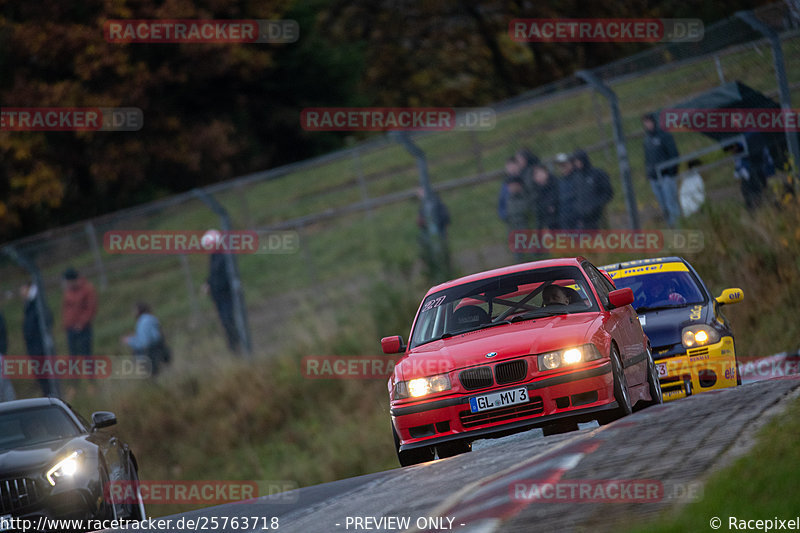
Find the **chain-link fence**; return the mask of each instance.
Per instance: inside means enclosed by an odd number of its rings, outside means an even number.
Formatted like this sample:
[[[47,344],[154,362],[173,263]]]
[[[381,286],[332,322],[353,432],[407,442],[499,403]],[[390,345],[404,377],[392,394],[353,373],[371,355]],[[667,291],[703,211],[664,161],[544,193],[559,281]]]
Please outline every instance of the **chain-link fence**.
[[[261,237],[261,252],[237,256],[256,354],[278,352],[283,324],[296,313],[310,311],[308,302],[330,288],[351,306],[372,280],[418,269],[420,205],[415,194],[420,182],[417,164],[401,144],[388,136],[381,136],[325,156],[236,179],[203,189],[227,209],[235,229],[255,230]],[[508,246],[508,227],[498,216],[498,196],[503,183],[506,158],[528,146],[555,173],[555,154],[583,148],[596,166],[608,171],[615,193],[606,210],[609,227],[629,228],[630,220],[607,100],[577,75],[494,105],[496,124],[492,130],[439,132],[411,135],[425,153],[432,185],[449,210],[448,242],[455,273],[464,273],[508,263],[513,258]],[[108,253],[103,240],[107,232],[129,230],[203,230],[221,225],[218,216],[192,192],[72,225],[6,244],[38,264],[52,310],[59,311],[61,272],[72,265],[98,287],[100,304],[95,326],[96,350],[106,353],[121,349],[117,338],[133,326],[133,303],[146,299],[166,324],[165,330],[189,332],[176,351],[190,354],[208,340],[202,333],[218,328],[214,306],[201,290],[209,271],[209,257],[202,254],[169,255]],[[680,104],[730,82],[737,81],[778,103],[780,97],[769,39],[735,15],[706,28],[701,42],[665,44],[594,70],[593,74],[617,95],[636,211],[643,227],[664,227],[656,200],[645,176],[641,115]],[[708,203],[728,197],[740,200],[734,169],[738,155],[720,150],[718,140],[693,131],[673,134],[681,155],[697,152]],[[796,102],[800,82],[800,24],[797,13],[782,3],[758,9],[754,16],[778,34],[784,55],[788,86]],[[21,329],[21,303],[15,296],[16,288],[31,276],[9,255],[0,255],[0,275],[11,342],[9,353],[24,353],[24,346],[15,333]],[[65,352],[59,317],[55,311],[56,352]],[[280,232],[291,232],[299,246],[281,246]],[[274,248],[269,243],[269,235],[276,236]]]

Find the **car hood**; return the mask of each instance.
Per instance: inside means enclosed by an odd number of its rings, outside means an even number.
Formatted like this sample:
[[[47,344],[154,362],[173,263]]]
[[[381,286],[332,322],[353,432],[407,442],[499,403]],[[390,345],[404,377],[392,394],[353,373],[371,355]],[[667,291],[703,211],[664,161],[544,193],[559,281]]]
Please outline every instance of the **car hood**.
[[[536,319],[469,332],[446,339],[431,342],[410,350],[408,354],[398,361],[395,367],[400,379],[408,379],[447,372],[479,364],[492,363],[525,355],[542,353],[554,350],[586,343],[602,320],[600,313],[588,312]],[[497,353],[490,358],[485,355],[491,353]]]
[[[685,326],[695,323],[706,323],[708,311],[708,305],[698,304],[701,308],[699,319],[692,320],[691,316],[694,305],[686,307],[662,309],[639,314],[640,318],[644,317],[643,329],[650,340],[652,348],[656,351],[667,349],[681,342],[681,331]]]
[[[14,474],[41,471],[77,449],[85,450],[92,445],[86,440],[86,434],[75,437],[69,437],[35,445],[7,450],[0,450],[0,477],[5,477]]]

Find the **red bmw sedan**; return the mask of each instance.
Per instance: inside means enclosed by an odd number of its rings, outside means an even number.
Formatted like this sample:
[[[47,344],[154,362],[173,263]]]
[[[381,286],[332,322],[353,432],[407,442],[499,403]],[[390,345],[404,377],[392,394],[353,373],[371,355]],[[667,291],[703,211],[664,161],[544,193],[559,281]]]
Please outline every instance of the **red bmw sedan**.
[[[577,423],[596,419],[603,424],[631,413],[633,409],[662,402],[661,391],[648,340],[632,307],[633,295],[630,289],[616,289],[610,279],[583,257],[536,261],[474,274],[433,287],[424,298],[415,318],[407,346],[399,335],[381,339],[384,354],[403,353],[388,383],[394,439],[400,464],[406,466],[470,451],[474,439],[500,436],[540,426],[548,434],[577,429]]]

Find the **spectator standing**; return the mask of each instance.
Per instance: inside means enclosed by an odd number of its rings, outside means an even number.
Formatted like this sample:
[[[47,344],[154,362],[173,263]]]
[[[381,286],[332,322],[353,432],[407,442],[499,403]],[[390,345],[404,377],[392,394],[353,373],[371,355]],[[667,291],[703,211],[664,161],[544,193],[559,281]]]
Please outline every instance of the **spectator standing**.
[[[533,226],[531,207],[532,202],[523,181],[523,177],[515,176],[506,182],[507,194],[507,202],[506,207],[507,213],[507,217],[506,221],[509,228],[509,242],[513,242],[511,234],[516,230],[530,230]],[[524,261],[525,255],[523,252],[515,251],[514,256],[515,261],[520,262]]]
[[[523,162],[515,155],[507,158],[504,169],[504,179],[500,191],[498,199],[498,216],[503,222],[508,223],[508,215],[507,208],[509,192],[508,184],[511,180],[518,179],[522,179]]]
[[[696,158],[688,162],[688,166],[689,170],[684,175],[681,183],[679,196],[681,209],[684,216],[688,216],[697,212],[701,207],[705,201],[705,190],[704,181],[697,168],[701,165],[701,161]]]
[[[572,163],[579,177],[578,208],[584,229],[597,229],[606,226],[605,217],[605,207],[613,198],[614,194],[609,175],[603,170],[593,166],[587,153],[581,149],[577,149],[572,156]]]
[[[532,175],[533,187],[533,191],[532,198],[535,206],[535,210],[537,221],[537,228],[541,230],[557,228],[559,223],[558,206],[558,183],[556,179],[544,165],[540,163],[534,166]]]
[[[571,157],[564,153],[559,153],[556,157],[555,161],[559,172],[561,176],[558,181],[558,205],[559,229],[565,230],[570,229],[584,229],[584,222],[582,216],[580,201],[581,195],[582,179],[579,172],[574,168]]]
[[[20,295],[23,301],[23,334],[27,355],[33,357],[43,357],[48,355],[46,351],[42,328],[36,301],[38,290],[37,285],[29,282],[20,288]],[[58,396],[54,381],[49,377],[41,375],[36,377],[43,396]],[[45,326],[49,328],[52,324],[52,314],[49,308],[45,307],[44,311],[45,315],[44,320]]]
[[[62,303],[62,323],[67,336],[69,355],[92,355],[93,338],[92,323],[97,311],[97,303],[96,292],[92,284],[80,275],[74,268],[70,267],[63,273],[64,285],[64,291]]]
[[[643,142],[646,174],[654,194],[661,208],[665,219],[670,227],[674,227],[680,217],[680,207],[678,195],[677,180],[678,164],[662,169],[660,178],[657,169],[659,164],[675,158],[679,155],[673,136],[660,128],[657,122],[657,117],[653,114],[647,114],[641,117],[645,134]]]
[[[239,353],[241,342],[234,315],[233,293],[224,252],[216,251],[210,255],[209,274],[206,282],[203,286],[203,292],[209,294],[213,300],[226,336],[228,346],[232,353]],[[221,233],[214,229],[206,231],[203,237],[203,242],[210,242],[216,250],[221,240]]]
[[[431,198],[427,198],[424,187],[417,187],[416,194],[420,204],[417,216],[417,225],[419,229],[418,240],[420,248],[421,257],[431,280],[442,281],[451,278],[451,269],[449,251],[446,241],[447,237],[447,228],[450,223],[450,215],[447,207],[436,192],[430,189]],[[438,243],[434,243],[430,230],[428,218],[426,214],[426,201],[432,202],[432,214],[434,222],[440,233],[438,237]]]
[[[14,400],[16,397],[12,382],[8,379],[0,371],[0,402]],[[0,313],[0,357],[7,355],[8,346],[7,343],[7,330],[5,320],[1,311]]]
[[[150,306],[143,302],[138,302],[135,306],[136,321],[135,332],[122,338],[121,342],[131,348],[137,357],[146,357],[150,362],[152,375],[157,375],[161,364],[169,363],[171,358],[169,350],[166,344],[159,320],[153,315]]]

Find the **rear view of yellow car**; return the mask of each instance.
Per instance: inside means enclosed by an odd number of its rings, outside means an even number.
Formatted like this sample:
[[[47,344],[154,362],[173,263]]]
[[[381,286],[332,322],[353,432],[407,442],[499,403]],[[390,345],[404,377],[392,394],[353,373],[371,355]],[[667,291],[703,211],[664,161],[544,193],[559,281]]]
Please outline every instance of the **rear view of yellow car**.
[[[736,288],[725,289],[719,297],[713,297],[700,277],[687,261],[679,257],[667,257],[619,263],[602,267],[613,280],[617,288],[630,287],[634,293],[634,307],[645,332],[650,340],[652,353],[657,366],[664,402],[706,391],[736,386],[742,383],[738,373],[733,334],[729,321],[721,312],[722,306],[743,301],[743,290]]]

